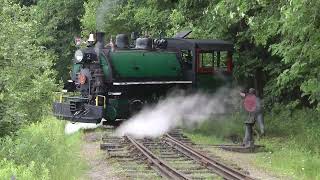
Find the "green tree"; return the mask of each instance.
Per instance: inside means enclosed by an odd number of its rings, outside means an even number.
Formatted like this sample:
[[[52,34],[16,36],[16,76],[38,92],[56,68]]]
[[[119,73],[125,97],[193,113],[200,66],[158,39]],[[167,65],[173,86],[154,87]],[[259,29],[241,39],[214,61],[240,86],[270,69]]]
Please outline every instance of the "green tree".
[[[2,44],[0,47],[0,95],[1,108],[0,117],[0,137],[14,131],[24,124],[37,119],[48,112],[48,106],[52,101],[52,93],[56,86],[54,82],[55,72],[51,69],[55,56],[51,52],[40,46],[36,39],[38,30],[43,25],[34,19],[38,11],[34,8],[21,7],[17,4],[12,3],[10,0],[0,0],[1,5],[0,10],[0,27],[2,31],[0,38]]]
[[[48,49],[53,51],[58,58],[54,62],[54,68],[58,71],[57,79],[67,80],[69,76],[70,67],[72,60],[74,54],[73,53],[75,49],[74,40],[75,37],[80,36],[80,19],[83,14],[84,10],[83,6],[84,0],[67,0],[69,1],[61,0],[38,0],[37,5],[33,8],[38,12],[35,16],[36,20],[40,22],[42,26],[38,28],[37,35],[37,40],[40,44]]]

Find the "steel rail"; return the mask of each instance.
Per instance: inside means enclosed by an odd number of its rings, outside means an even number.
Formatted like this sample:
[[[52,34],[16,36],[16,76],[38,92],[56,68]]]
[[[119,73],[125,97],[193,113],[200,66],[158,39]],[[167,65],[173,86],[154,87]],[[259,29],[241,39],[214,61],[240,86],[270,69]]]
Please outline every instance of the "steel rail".
[[[192,159],[199,162],[205,166],[209,169],[213,171],[217,174],[225,179],[230,180],[254,180],[254,178],[244,174],[243,173],[228,166],[216,160],[209,157],[203,153],[199,153],[201,152],[195,150],[189,146],[181,142],[168,134],[164,135],[163,140],[168,144]]]
[[[161,176],[163,176],[169,179],[180,179],[187,180],[191,179],[189,178],[185,175],[183,173],[179,172],[171,167],[165,162],[159,158],[155,156],[152,152],[143,145],[137,141],[133,138],[129,136],[124,136],[147,158],[149,163],[152,168],[161,174]]]

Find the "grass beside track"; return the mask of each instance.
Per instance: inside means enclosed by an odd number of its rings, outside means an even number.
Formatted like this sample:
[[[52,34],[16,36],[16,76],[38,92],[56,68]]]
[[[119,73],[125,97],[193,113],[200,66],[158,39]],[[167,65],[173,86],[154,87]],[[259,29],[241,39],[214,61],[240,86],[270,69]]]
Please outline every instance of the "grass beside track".
[[[283,107],[279,106],[273,109],[270,113],[266,114],[265,120],[266,128],[266,136],[259,138],[256,137],[256,143],[261,144],[266,146],[266,152],[257,153],[254,160],[255,166],[260,167],[279,174],[283,176],[293,177],[295,179],[320,179],[320,173],[319,169],[320,165],[320,120],[319,122],[320,112],[311,109],[295,110],[289,110]],[[187,131],[186,135],[195,142],[203,144],[213,144],[230,143],[233,141],[241,141],[244,131],[243,125],[246,115],[244,114],[235,114],[230,117],[216,120],[211,120],[204,123],[194,129]]]
[[[86,168],[85,162],[80,158],[81,134],[80,132],[72,135],[64,135],[64,122],[59,121],[51,117],[47,117],[40,122],[32,124],[21,129],[17,132],[15,136],[7,137],[0,140],[0,175],[1,179],[35,179],[78,179],[78,178]]]

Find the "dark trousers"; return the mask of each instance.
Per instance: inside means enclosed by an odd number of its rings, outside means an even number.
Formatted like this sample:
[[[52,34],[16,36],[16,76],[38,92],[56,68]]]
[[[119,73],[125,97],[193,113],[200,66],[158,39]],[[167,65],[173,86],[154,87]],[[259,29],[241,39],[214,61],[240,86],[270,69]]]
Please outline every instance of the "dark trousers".
[[[261,135],[264,135],[265,133],[264,122],[263,113],[259,113],[256,115],[256,119],[259,126]]]
[[[254,123],[245,123],[245,136],[243,140],[243,145],[246,147],[252,147],[254,146],[253,131],[253,127]]]

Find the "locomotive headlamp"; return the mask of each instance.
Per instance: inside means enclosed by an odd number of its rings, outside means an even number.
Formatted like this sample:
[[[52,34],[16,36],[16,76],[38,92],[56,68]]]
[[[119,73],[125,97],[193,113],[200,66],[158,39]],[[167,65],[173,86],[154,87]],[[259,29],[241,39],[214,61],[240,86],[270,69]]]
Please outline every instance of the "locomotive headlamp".
[[[84,56],[83,52],[81,50],[77,50],[75,53],[75,57],[76,63],[78,63],[82,61]]]

